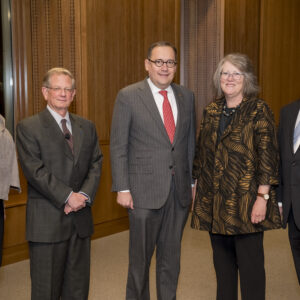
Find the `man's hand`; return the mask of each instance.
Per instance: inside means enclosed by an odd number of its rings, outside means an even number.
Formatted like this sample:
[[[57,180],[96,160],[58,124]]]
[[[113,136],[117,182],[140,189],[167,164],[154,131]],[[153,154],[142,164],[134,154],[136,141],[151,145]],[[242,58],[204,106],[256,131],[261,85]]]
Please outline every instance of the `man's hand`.
[[[86,203],[87,197],[80,193],[78,193],[72,192],[68,200],[67,204],[71,207],[72,211],[77,211],[85,207],[86,205]],[[69,210],[68,208],[67,211]],[[66,210],[66,207],[65,208]]]
[[[267,201],[260,197],[257,197],[257,198],[253,206],[253,207],[251,215],[251,221],[253,224],[257,224],[263,221],[265,218],[267,207]]]
[[[126,208],[134,209],[133,204],[133,200],[130,192],[118,192],[117,195],[117,203],[122,206]]]
[[[68,215],[69,213],[73,211],[69,204],[67,203],[66,202],[64,209],[65,214]]]

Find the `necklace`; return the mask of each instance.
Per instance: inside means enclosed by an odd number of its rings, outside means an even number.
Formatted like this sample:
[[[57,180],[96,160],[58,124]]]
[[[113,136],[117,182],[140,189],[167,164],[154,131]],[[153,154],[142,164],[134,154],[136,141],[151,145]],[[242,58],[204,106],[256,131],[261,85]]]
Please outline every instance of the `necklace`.
[[[232,108],[228,108],[225,100],[225,103],[223,107],[222,113],[227,117],[228,117],[235,113],[237,109],[238,109],[240,105],[235,106],[237,107]]]

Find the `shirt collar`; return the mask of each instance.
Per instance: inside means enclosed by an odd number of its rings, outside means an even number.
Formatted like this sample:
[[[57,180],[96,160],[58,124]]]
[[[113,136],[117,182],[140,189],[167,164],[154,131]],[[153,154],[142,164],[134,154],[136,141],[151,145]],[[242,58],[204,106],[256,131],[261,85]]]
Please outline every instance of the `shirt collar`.
[[[156,93],[158,93],[163,89],[158,88],[151,80],[148,76],[147,81],[148,83],[152,92],[154,93],[152,94]],[[169,93],[172,93],[172,89],[170,84],[166,89],[163,90],[165,90]]]
[[[55,111],[48,105],[47,104],[47,108],[53,117],[59,125],[61,124],[61,120],[64,119],[68,120],[67,121],[67,123],[71,124],[68,110],[66,114],[63,118],[61,115],[60,115]]]

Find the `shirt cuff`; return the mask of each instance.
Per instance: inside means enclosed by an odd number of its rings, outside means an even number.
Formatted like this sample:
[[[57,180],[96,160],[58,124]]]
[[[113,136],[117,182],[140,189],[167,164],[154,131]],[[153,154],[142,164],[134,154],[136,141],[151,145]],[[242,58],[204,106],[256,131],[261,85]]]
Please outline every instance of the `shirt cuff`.
[[[70,197],[73,192],[72,190],[65,201],[65,205],[67,203]]]
[[[87,196],[87,198],[86,202],[90,204],[91,204],[91,200],[89,196],[90,195],[88,195],[85,193],[81,191],[79,191],[79,193],[85,196],[86,198]]]

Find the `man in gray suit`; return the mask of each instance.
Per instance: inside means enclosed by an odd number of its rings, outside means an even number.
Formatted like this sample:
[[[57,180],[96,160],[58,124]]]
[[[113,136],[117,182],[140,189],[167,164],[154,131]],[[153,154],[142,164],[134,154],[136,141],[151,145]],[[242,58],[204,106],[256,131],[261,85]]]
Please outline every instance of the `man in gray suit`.
[[[112,190],[117,192],[117,202],[122,206],[128,208],[130,228],[129,268],[126,295],[126,300],[150,300],[149,289],[149,268],[151,259],[156,246],[156,266],[157,300],[171,300],[176,299],[176,291],[180,266],[180,254],[182,234],[188,215],[192,197],[192,179],[191,175],[195,141],[195,121],[194,98],[193,93],[187,89],[172,82],[176,71],[176,48],[168,42],[157,42],[150,46],[145,64],[149,77],[142,81],[122,89],[117,96],[113,115],[110,147],[113,184]]]
[[[20,122],[17,126],[17,148],[23,172],[28,182],[28,191],[26,229],[26,237],[29,242],[30,262],[30,270],[32,285],[32,294],[31,299],[38,300],[75,299],[79,300],[88,299],[90,266],[90,238],[93,232],[93,224],[91,208],[99,182],[102,162],[102,155],[99,145],[95,127],[91,122],[69,112],[68,109],[75,96],[75,81],[73,76],[68,70],[61,68],[55,68],[48,71],[44,77],[42,91],[44,97],[47,102],[47,108],[41,112]]]

